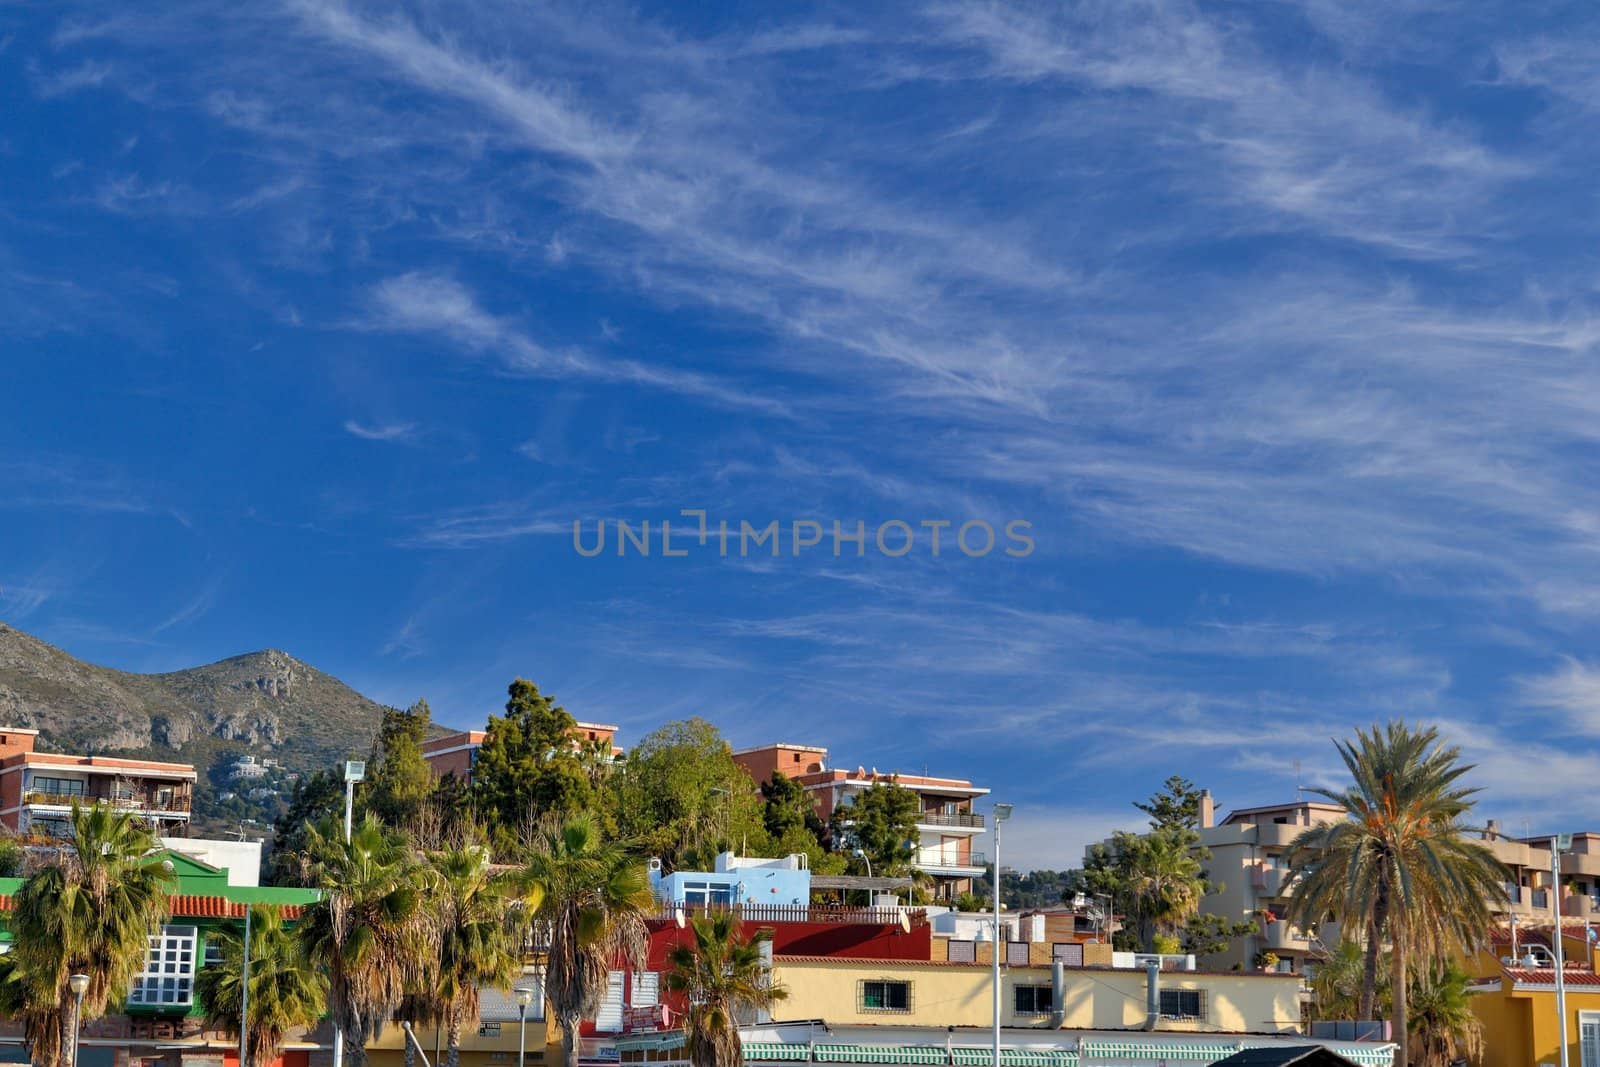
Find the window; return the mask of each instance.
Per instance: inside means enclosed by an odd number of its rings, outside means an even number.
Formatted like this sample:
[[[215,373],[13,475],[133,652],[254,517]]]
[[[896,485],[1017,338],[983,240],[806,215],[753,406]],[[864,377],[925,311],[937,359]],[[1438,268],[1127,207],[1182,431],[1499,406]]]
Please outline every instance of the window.
[[[733,890],[729,885],[706,882],[684,882],[683,887],[683,903],[690,906],[731,906],[733,902]]]
[[[623,1016],[624,982],[625,971],[611,971],[608,975],[607,991],[595,1016],[595,1028],[598,1033],[617,1033],[622,1030]]]
[[[30,791],[65,797],[86,797],[86,783],[81,780],[37,776],[32,779],[32,783]]]
[[[637,972],[633,973],[629,1000],[632,1007],[652,1007],[659,1003],[659,975],[655,972]]]
[[[1600,1011],[1578,1011],[1579,1040],[1581,1067],[1600,1067]]]
[[[220,937],[213,935],[205,940],[202,966],[211,966],[220,965],[223,960],[222,946]]]
[[[196,966],[197,929],[193,926],[164,926],[159,934],[149,938],[144,972],[136,976],[128,998],[129,1004],[160,1008],[187,1008],[193,1003],[193,982]]]
[[[911,1010],[911,983],[902,981],[864,980],[859,983],[859,1009],[864,1012],[907,1012]]]
[[[1160,1006],[1162,1016],[1170,1019],[1205,1020],[1205,996],[1203,990],[1162,989],[1160,993]]]
[[[1019,985],[1014,987],[1015,1003],[1015,1010],[1018,1015],[1048,1015],[1052,1010],[1052,987],[1039,985]]]

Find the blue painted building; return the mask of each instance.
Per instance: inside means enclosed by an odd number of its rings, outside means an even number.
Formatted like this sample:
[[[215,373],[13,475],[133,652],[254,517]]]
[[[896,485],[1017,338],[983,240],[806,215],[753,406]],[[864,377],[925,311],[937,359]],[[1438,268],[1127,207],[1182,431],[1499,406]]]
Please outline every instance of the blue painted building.
[[[796,854],[777,859],[746,858],[727,851],[716,858],[714,871],[679,871],[663,876],[658,861],[651,861],[651,878],[658,899],[664,903],[694,906],[719,905],[808,905],[810,898],[810,876],[806,855]]]

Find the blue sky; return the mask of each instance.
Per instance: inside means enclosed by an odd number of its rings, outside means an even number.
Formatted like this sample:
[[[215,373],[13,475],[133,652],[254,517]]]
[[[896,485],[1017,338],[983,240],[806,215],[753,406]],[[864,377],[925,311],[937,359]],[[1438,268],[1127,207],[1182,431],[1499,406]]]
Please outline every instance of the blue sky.
[[[1437,722],[1479,762],[1485,812],[1512,828],[1581,824],[1600,768],[1600,342],[1597,196],[1600,34],[1592,6],[1305,0],[998,5],[658,7],[501,3],[413,6],[297,0],[288,3],[6,7],[0,18],[0,617],[98,663],[151,672],[279,646],[392,704],[426,696],[447,723],[480,724],[515,674],[533,678],[580,717],[622,723],[626,741],[668,718],[705,714],[737,742],[819,741],[846,763],[972,776],[1018,806],[1011,856],[1022,865],[1066,865],[1174,771],[1211,787],[1223,808],[1278,800],[1335,775],[1330,737],[1392,714]],[[578,556],[572,523],[671,521],[696,508],[727,522],[907,523],[920,538],[904,557],[821,546],[783,555]],[[922,522],[1031,522],[1030,555],[931,553]]]

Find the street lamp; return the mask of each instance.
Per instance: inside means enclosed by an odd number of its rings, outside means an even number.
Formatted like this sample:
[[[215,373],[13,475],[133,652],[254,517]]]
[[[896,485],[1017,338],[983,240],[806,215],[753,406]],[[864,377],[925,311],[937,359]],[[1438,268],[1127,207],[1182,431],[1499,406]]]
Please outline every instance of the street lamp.
[[[91,981],[89,976],[84,974],[72,974],[68,980],[68,986],[75,999],[74,1005],[72,1053],[70,1059],[70,1067],[77,1067],[78,1057],[78,1048],[80,1043],[81,1011],[82,1002]]]
[[[994,896],[994,938],[992,949],[993,1047],[993,1067],[1001,1067],[1001,997],[1000,974],[1001,926],[1001,866],[1001,824],[1011,818],[1013,808],[1012,804],[998,803],[993,807],[994,836],[992,889]]]
[[[1555,928],[1553,937],[1556,1003],[1559,1022],[1558,1032],[1560,1067],[1568,1067],[1567,1018],[1565,1003],[1563,930],[1562,922],[1560,883],[1561,852],[1571,848],[1572,834],[1556,834],[1551,840],[1552,880],[1550,891]]]
[[[864,860],[867,870],[867,876],[869,880],[873,877],[870,858],[864,850],[858,847],[852,850],[853,855]],[[872,904],[872,891],[869,887],[868,892],[869,894],[868,905],[870,908]]]
[[[519,1008],[519,1043],[517,1067],[524,1067],[525,1051],[525,1027],[528,1008],[532,1000],[534,993],[533,989],[526,987],[517,987],[514,991],[515,1001]]]

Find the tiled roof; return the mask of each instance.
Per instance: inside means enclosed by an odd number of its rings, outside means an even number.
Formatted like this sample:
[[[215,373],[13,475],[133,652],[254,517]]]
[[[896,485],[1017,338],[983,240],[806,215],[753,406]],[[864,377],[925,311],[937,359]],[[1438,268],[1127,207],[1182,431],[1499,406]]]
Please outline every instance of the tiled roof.
[[[1517,929],[1517,938],[1519,945],[1538,944],[1550,947],[1553,928],[1549,922],[1538,926],[1519,923]],[[1563,937],[1569,940],[1584,941],[1587,935],[1585,926],[1581,923],[1566,922],[1562,924]],[[1496,946],[1509,946],[1511,939],[1509,924],[1495,926],[1490,932],[1490,943]],[[1600,930],[1600,925],[1596,925],[1595,929]]]
[[[172,917],[183,918],[226,918],[243,919],[246,907],[244,903],[230,901],[223,897],[212,895],[171,895],[169,899],[169,912]],[[275,905],[285,920],[298,919],[302,914],[305,906],[297,904]],[[0,913],[13,911],[14,895],[0,894]]]
[[[1555,973],[1553,969],[1532,969],[1503,967],[1505,974],[1516,982],[1537,985],[1554,985]],[[1578,986],[1600,988],[1600,975],[1588,970],[1568,969],[1563,974],[1563,984],[1567,986]]]

